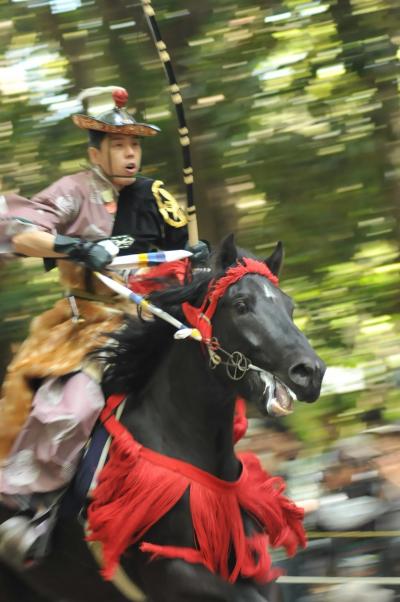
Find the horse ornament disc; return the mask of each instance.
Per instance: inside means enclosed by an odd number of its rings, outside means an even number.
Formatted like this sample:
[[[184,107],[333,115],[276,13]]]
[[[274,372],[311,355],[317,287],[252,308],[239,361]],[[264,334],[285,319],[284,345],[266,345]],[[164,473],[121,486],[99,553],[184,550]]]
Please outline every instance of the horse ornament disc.
[[[237,381],[242,379],[249,369],[250,362],[240,351],[235,351],[230,354],[226,363],[226,370],[229,377],[233,380]]]

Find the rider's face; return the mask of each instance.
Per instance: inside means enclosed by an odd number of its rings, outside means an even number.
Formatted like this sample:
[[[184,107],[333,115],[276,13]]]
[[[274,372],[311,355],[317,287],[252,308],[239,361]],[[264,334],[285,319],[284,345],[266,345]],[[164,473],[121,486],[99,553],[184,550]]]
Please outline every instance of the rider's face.
[[[116,188],[120,189],[130,184],[135,181],[135,177],[140,168],[142,152],[140,141],[137,137],[129,135],[115,134],[107,134],[101,143],[100,149],[90,148],[90,156],[93,163],[101,167],[103,171],[110,179]]]

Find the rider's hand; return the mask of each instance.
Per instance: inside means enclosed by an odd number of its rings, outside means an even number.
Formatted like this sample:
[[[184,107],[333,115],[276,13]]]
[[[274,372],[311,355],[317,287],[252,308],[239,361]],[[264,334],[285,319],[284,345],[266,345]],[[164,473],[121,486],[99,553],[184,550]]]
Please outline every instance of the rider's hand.
[[[108,240],[105,240],[98,243],[81,239],[61,235],[57,235],[55,239],[54,248],[55,251],[66,255],[75,261],[82,263],[91,270],[101,270],[111,262],[114,256],[118,254],[118,247]]]
[[[186,244],[184,248],[192,253],[190,260],[194,268],[207,266],[209,260],[210,252],[209,247],[207,243],[201,240],[199,240],[196,244],[192,245]]]

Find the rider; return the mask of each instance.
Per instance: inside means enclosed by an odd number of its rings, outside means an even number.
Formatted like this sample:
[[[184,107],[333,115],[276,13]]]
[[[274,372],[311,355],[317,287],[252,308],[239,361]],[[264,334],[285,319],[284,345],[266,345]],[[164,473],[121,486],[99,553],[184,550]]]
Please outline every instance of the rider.
[[[93,274],[93,270],[101,270],[110,263],[115,255],[150,251],[156,249],[178,249],[187,246],[187,219],[174,198],[165,190],[161,181],[139,176],[142,155],[141,138],[158,134],[159,128],[153,125],[137,122],[125,107],[129,96],[123,88],[113,88],[114,108],[96,117],[85,114],[72,115],[75,125],[88,131],[91,168],[62,178],[29,200],[16,195],[0,198],[0,248],[26,256],[43,257],[48,268],[57,263],[65,296],[53,308],[36,318],[32,323],[29,336],[8,368],[0,402],[0,460],[3,464],[0,474],[0,499],[15,508],[35,510],[49,505],[55,494],[66,486],[73,475],[85,443],[104,403],[100,382],[101,375],[98,365],[85,359],[89,351],[104,344],[103,333],[113,331],[121,325],[127,305],[102,285]],[[201,242],[192,250],[195,260],[203,261],[208,252],[207,245]]]

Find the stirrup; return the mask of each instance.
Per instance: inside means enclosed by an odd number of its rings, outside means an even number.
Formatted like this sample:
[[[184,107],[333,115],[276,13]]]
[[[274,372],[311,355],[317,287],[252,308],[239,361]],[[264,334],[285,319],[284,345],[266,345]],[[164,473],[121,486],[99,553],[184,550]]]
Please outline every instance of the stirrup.
[[[25,570],[34,566],[39,563],[49,554],[51,539],[57,516],[58,507],[52,507],[46,511],[32,518],[23,515],[11,517],[0,525],[0,560],[19,571]]]
[[[27,567],[33,551],[37,537],[30,524],[31,520],[25,516],[16,516],[7,520],[0,525],[0,559],[5,563],[9,565],[14,569],[21,570]]]

